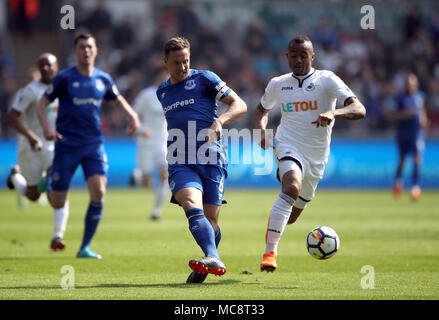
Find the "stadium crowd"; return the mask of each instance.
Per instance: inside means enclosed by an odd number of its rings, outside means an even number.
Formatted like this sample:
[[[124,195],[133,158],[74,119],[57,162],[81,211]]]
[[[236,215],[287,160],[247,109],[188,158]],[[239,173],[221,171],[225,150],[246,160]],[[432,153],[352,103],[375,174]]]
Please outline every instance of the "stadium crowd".
[[[256,107],[267,83],[273,76],[289,72],[284,54],[286,46],[293,35],[287,34],[281,26],[265,24],[262,20],[253,20],[243,29],[232,19],[220,31],[211,25],[204,25],[192,6],[173,5],[161,8],[155,16],[156,29],[151,37],[143,37],[135,30],[139,17],[126,17],[116,22],[102,0],[95,8],[88,10],[77,7],[77,29],[87,29],[96,35],[99,51],[97,66],[112,75],[121,91],[130,103],[137,94],[153,80],[155,67],[162,63],[163,43],[173,35],[182,35],[189,39],[193,48],[191,60],[192,68],[213,70],[248,103],[249,113],[233,125],[252,128],[252,108]],[[412,71],[418,75],[421,89],[426,93],[428,114],[430,119],[429,135],[439,137],[439,7],[428,15],[422,15],[416,6],[412,6],[401,21],[401,36],[392,41],[383,40],[377,30],[358,32],[339,32],[332,26],[331,21],[323,19],[313,28],[296,32],[308,34],[315,45],[316,58],[314,67],[334,71],[350,86],[367,108],[367,118],[360,123],[338,121],[333,134],[366,136],[371,135],[385,135],[391,132],[392,124],[383,117],[383,110],[393,104],[393,96],[403,90],[405,73]],[[0,96],[2,136],[11,135],[11,130],[6,130],[5,116],[16,88],[14,60],[11,55],[0,42]],[[111,108],[103,108],[102,125],[106,135],[118,135],[125,127],[122,115]],[[72,63],[71,48],[67,46],[64,53],[66,62]],[[278,119],[273,113],[270,119],[272,128]]]

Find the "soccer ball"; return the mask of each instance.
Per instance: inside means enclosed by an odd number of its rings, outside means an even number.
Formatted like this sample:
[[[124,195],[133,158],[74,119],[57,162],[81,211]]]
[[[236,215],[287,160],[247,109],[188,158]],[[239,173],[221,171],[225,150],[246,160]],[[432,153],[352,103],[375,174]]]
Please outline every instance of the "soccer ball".
[[[338,250],[340,242],[339,238],[336,232],[332,228],[325,226],[321,226],[314,229],[308,234],[306,242],[308,251],[311,256],[317,259],[323,260],[324,259],[328,259],[334,255]]]

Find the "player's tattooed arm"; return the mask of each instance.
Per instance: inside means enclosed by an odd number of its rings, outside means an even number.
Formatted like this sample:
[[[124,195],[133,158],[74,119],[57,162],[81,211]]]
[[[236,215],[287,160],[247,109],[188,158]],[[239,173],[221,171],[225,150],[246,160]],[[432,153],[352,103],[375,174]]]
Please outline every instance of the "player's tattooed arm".
[[[310,124],[315,124],[317,128],[321,126],[324,127],[328,126],[335,118],[339,119],[352,120],[358,120],[364,118],[366,114],[366,110],[362,103],[355,97],[351,97],[346,100],[345,107],[333,110],[320,114],[318,118]]]
[[[366,114],[366,110],[362,103],[355,97],[350,97],[345,101],[345,105],[344,108],[336,109],[334,112],[335,118],[350,120],[358,120],[364,118]]]

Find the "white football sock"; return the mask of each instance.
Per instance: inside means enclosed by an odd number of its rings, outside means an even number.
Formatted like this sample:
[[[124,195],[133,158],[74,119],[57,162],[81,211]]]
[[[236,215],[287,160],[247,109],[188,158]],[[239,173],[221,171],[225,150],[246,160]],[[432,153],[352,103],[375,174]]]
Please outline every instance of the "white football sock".
[[[64,232],[65,232],[68,219],[69,215],[69,201],[67,200],[63,208],[58,209],[54,209],[54,233],[53,238],[58,237],[62,239],[64,236]]]
[[[11,176],[11,178],[12,182],[15,188],[15,190],[21,194],[25,196],[26,196],[27,184],[27,182],[23,175],[20,173],[16,173]]]
[[[269,222],[267,230],[266,239],[266,247],[265,254],[266,254],[272,251],[277,255],[277,248],[281,237],[289,218],[292,208],[294,204],[294,199],[283,193],[280,193],[278,197],[275,201],[271,210]]]
[[[156,197],[153,211],[159,212],[163,204],[166,197],[169,194],[170,190],[167,181],[160,181],[160,182],[155,191],[156,195]]]

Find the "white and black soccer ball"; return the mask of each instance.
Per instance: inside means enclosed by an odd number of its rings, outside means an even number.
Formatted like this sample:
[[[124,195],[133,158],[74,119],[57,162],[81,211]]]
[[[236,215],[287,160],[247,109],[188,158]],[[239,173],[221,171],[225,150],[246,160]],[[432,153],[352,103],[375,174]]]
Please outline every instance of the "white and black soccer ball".
[[[332,228],[325,226],[321,226],[314,229],[308,234],[306,242],[308,253],[313,257],[321,260],[328,259],[336,254],[339,248],[340,241],[338,236],[336,232]]]

